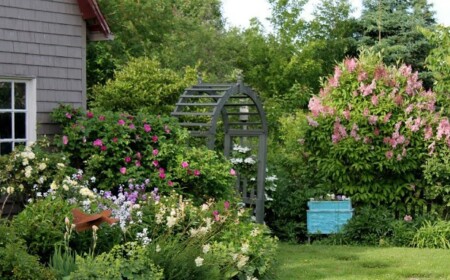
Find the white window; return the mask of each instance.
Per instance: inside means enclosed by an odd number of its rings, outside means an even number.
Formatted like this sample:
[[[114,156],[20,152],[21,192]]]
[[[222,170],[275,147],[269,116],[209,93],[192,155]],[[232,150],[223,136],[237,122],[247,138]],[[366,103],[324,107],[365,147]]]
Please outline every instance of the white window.
[[[32,142],[36,140],[36,84],[35,80],[5,79],[0,78],[0,155],[8,154],[13,150],[15,146]]]

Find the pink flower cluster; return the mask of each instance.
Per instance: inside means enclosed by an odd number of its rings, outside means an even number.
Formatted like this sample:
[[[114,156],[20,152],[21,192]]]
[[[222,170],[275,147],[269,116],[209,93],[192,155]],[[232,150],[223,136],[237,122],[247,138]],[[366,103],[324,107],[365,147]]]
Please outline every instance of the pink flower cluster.
[[[339,142],[342,139],[346,137],[347,137],[347,133],[345,127],[341,124],[339,120],[336,120],[334,124],[334,128],[332,136],[332,140],[333,144],[335,144]]]

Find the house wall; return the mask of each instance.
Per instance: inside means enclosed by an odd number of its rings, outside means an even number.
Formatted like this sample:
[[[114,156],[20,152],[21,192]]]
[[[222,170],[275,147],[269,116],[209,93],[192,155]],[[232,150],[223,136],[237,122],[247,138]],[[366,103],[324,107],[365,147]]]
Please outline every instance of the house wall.
[[[59,128],[50,121],[49,113],[62,102],[78,107],[86,107],[86,73],[85,69],[86,61],[86,26],[81,14],[76,0],[0,0],[0,77],[14,77],[36,78],[37,121],[38,125],[37,130],[38,135],[56,133]]]

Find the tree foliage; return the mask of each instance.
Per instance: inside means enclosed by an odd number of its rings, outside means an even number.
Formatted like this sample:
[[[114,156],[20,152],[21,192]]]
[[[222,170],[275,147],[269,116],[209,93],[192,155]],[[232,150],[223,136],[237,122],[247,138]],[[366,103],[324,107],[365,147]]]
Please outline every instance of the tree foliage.
[[[141,111],[145,111],[154,114],[170,114],[179,95],[187,86],[195,83],[196,77],[196,73],[194,69],[190,68],[186,68],[184,77],[169,69],[161,67],[160,63],[154,60],[146,58],[132,59],[121,71],[117,71],[114,80],[110,80],[104,85],[97,85],[93,87],[94,98],[90,105],[103,110],[107,110],[127,112],[133,114]]]
[[[375,51],[381,51],[383,55],[383,61],[388,65],[395,65],[400,62],[411,66],[416,71],[422,72],[426,71],[424,62],[432,46],[418,29],[420,27],[431,27],[435,25],[434,13],[432,10],[432,5],[425,0],[363,0],[363,9],[360,21],[361,27],[362,37],[360,41],[360,45],[365,46],[373,46]],[[426,73],[422,73],[422,78],[426,78],[426,86],[430,88],[431,84]]]

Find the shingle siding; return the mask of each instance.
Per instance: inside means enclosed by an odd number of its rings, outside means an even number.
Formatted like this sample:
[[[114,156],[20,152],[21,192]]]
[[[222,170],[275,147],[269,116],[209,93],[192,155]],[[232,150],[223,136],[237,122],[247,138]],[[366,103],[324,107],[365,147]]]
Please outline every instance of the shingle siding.
[[[38,134],[53,134],[59,129],[51,123],[49,113],[60,103],[66,103],[76,106],[85,106],[85,87],[86,83],[85,72],[86,27],[82,17],[76,0],[0,0],[0,77],[29,77],[36,78],[37,83],[37,108]]]

